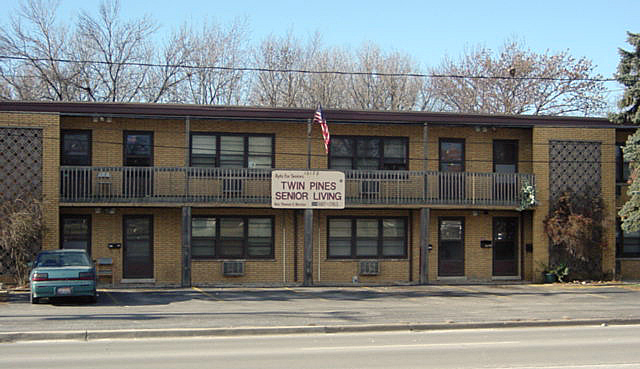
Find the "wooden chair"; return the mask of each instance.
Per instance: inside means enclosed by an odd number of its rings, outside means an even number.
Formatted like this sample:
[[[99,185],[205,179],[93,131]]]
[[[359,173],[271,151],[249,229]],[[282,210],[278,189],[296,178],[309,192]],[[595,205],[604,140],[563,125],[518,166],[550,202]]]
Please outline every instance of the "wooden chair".
[[[113,280],[113,258],[98,258],[96,261],[96,271],[98,283],[100,283],[100,279],[108,279],[111,286],[113,286],[114,281]]]

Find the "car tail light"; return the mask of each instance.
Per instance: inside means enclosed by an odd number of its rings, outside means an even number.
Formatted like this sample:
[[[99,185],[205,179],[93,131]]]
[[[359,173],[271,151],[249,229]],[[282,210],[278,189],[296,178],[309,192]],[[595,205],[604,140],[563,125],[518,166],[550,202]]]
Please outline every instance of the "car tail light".
[[[48,280],[48,273],[35,273],[33,277],[33,280],[36,281],[44,281]]]
[[[80,272],[79,275],[79,279],[82,280],[91,280],[95,279],[95,274],[92,272]]]

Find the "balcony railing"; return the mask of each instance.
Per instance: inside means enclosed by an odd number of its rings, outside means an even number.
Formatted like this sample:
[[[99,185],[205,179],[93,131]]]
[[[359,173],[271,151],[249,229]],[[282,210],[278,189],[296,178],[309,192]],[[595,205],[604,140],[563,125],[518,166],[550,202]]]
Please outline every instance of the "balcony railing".
[[[238,203],[271,204],[271,170],[266,169],[230,168],[141,167],[61,167],[61,203],[108,203],[159,202],[186,203]],[[520,202],[521,189],[525,183],[535,185],[533,174],[507,173],[450,173],[431,171],[384,171],[352,170],[345,171],[346,181],[345,188],[347,205],[369,204],[374,205],[439,205],[518,206]]]

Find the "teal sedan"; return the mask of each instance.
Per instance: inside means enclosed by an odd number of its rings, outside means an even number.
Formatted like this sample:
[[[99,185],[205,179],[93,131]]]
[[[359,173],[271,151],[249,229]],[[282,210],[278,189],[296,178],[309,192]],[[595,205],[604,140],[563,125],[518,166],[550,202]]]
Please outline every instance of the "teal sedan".
[[[31,303],[36,304],[40,302],[42,298],[73,297],[86,297],[89,301],[93,303],[97,300],[96,283],[96,273],[94,265],[86,252],[82,250],[67,250],[59,250],[43,251],[39,253],[33,265],[33,268],[30,274],[30,299]]]

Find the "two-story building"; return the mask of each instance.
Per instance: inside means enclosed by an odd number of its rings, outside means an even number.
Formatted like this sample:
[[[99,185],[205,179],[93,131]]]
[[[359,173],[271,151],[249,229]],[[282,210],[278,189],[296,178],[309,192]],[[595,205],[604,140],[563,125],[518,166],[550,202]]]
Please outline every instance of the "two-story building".
[[[549,262],[549,244],[542,222],[549,213],[551,200],[567,189],[603,196],[607,228],[602,271],[628,278],[639,278],[640,237],[617,229],[616,213],[625,198],[625,171],[619,148],[633,130],[598,118],[478,115],[416,112],[324,111],[332,138],[326,154],[319,125],[312,123],[314,110],[153,104],[64,103],[0,102],[0,193],[7,199],[28,189],[44,196],[46,229],[44,249],[85,248],[94,258],[111,260],[115,285],[199,286],[212,285],[252,285],[411,284],[462,281],[520,280],[540,281],[542,265]],[[344,209],[272,208],[272,171],[344,172]],[[526,186],[534,187],[537,205],[521,209]]]

